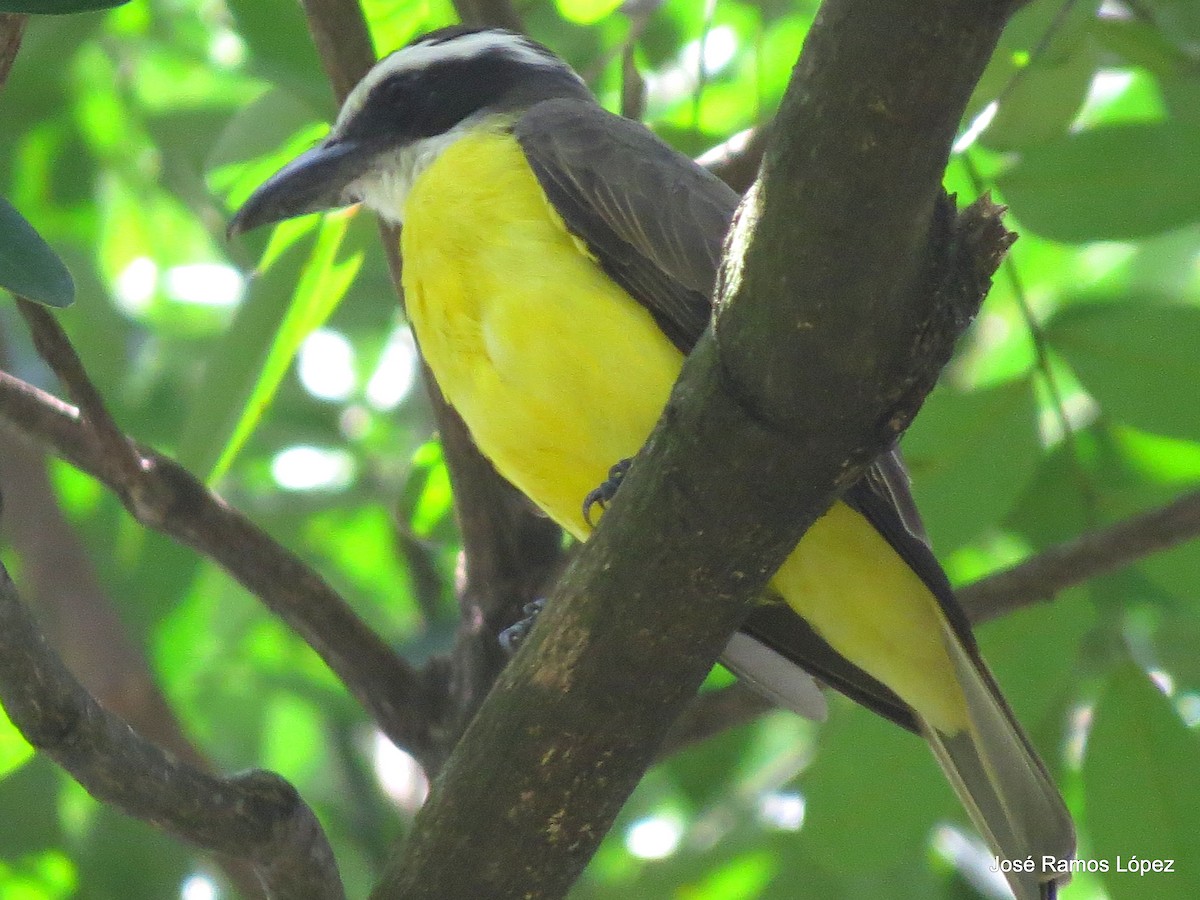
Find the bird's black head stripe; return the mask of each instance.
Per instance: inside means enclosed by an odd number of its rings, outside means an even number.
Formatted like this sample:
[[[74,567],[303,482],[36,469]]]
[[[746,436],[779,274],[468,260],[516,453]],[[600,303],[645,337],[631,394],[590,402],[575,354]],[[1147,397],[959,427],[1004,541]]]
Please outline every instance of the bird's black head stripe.
[[[440,47],[445,48],[445,56],[433,56],[424,65],[398,68],[373,86],[357,112],[345,124],[344,136],[359,139],[413,141],[445,133],[464,120],[484,111],[499,113],[520,110],[539,100],[554,97],[591,97],[586,88],[570,68],[544,46],[520,36],[453,25],[426,35],[396,53],[402,58],[406,51]],[[475,36],[511,37],[511,42],[471,47],[470,41]],[[455,54],[455,40],[463,40],[463,55]]]

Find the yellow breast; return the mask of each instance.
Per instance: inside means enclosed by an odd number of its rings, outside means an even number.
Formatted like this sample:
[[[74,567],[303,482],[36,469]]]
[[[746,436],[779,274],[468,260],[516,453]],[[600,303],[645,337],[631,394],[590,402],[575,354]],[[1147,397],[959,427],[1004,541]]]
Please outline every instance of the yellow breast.
[[[571,534],[582,540],[589,531],[581,516],[583,498],[603,481],[613,463],[636,455],[659,417],[682,364],[682,355],[664,336],[646,310],[609,279],[549,205],[515,140],[507,133],[483,132],[464,137],[448,148],[416,181],[405,205],[402,244],[407,309],[421,348],[446,398],[461,413],[479,447],[501,473]],[[917,577],[862,517],[840,503],[813,528],[777,576],[774,588],[842,654],[883,681],[934,722],[957,726],[964,714],[944,646],[936,603]]]
[[[583,497],[603,480],[611,464],[636,454],[660,414],[683,358],[659,330],[648,313],[610,280],[551,209],[514,138],[506,133],[477,133],[452,144],[417,180],[405,206],[402,245],[407,309],[424,354],[449,402],[462,414],[480,448],[499,471],[577,538],[587,534],[581,513]]]

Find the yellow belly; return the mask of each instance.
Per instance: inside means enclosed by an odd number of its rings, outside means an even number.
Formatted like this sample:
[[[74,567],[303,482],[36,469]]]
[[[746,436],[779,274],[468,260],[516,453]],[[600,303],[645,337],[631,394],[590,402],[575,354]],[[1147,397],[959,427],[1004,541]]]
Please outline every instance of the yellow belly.
[[[450,145],[416,182],[405,205],[402,247],[407,308],[422,351],[449,402],[460,412],[480,449],[503,474],[573,536],[584,540],[589,532],[581,514],[583,497],[603,481],[611,464],[636,454],[659,416],[683,361],[647,312],[604,274],[550,207],[512,136],[481,132]],[[922,582],[863,518],[840,502],[813,526],[774,579],[773,586],[838,652],[883,682],[934,725],[953,733],[965,722],[964,704],[941,638],[940,611]]]

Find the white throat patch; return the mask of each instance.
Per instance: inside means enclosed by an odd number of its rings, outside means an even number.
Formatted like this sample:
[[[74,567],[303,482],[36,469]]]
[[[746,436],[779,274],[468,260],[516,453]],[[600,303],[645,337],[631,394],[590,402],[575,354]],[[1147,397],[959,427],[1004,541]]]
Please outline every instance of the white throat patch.
[[[345,195],[354,197],[392,224],[402,224],[405,203],[415,181],[446,149],[467,134],[492,127],[501,128],[509,119],[491,114],[466,119],[445,133],[422,139],[391,151],[385,152],[375,159],[370,170],[348,185]]]

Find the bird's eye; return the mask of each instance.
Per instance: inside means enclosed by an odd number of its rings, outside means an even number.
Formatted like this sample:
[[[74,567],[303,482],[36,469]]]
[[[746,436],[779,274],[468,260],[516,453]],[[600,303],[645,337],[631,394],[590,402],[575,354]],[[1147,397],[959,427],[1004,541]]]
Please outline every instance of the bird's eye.
[[[404,74],[394,76],[381,84],[377,90],[379,98],[382,102],[388,105],[400,105],[410,93],[410,78]]]

